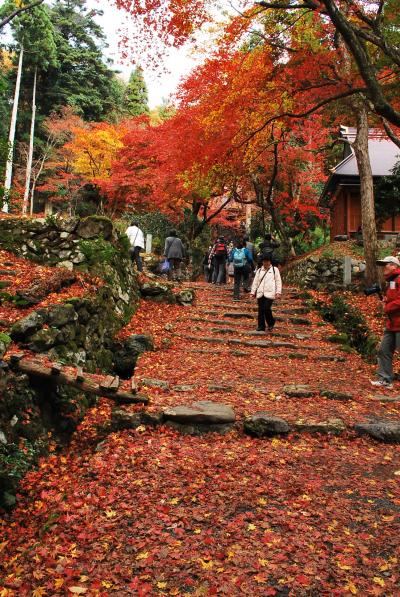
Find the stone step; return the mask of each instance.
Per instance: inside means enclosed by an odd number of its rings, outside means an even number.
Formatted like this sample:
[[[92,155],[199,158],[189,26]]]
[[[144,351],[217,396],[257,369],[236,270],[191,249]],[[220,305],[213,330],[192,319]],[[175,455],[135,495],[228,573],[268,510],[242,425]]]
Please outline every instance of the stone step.
[[[234,327],[219,327],[211,328],[209,331],[213,333],[228,334],[239,334],[251,336],[259,336],[261,337],[266,335],[266,331],[258,331],[253,328],[241,328],[236,326]],[[271,335],[274,337],[285,338],[303,340],[308,340],[313,336],[293,333],[277,332],[274,330]]]
[[[144,425],[152,426],[167,425],[184,434],[199,435],[210,432],[225,434],[235,428],[253,437],[266,439],[277,436],[286,436],[291,432],[292,440],[296,440],[296,433],[340,435],[346,432],[350,433],[349,438],[360,436],[368,436],[377,441],[394,444],[400,443],[400,421],[373,419],[362,422],[350,422],[346,424],[342,419],[333,416],[321,419],[306,417],[290,421],[273,413],[264,411],[258,411],[247,417],[241,422],[237,421],[235,413],[230,405],[209,401],[199,401],[191,404],[167,408],[160,412],[148,412],[144,411],[132,412],[124,410],[120,407],[113,409],[111,419],[112,428],[116,431],[134,428]]]
[[[307,347],[300,347],[296,344],[285,342],[276,342],[259,340],[249,341],[243,340],[239,338],[221,338],[206,336],[195,336],[183,334],[174,334],[179,338],[192,341],[209,343],[214,344],[232,344],[252,347],[267,348],[288,348],[296,350],[301,348],[305,349]],[[316,348],[312,347],[307,349],[313,350]]]
[[[213,324],[226,326],[228,322],[230,327],[236,326],[238,330],[243,329],[251,329],[249,328],[242,328],[239,321],[235,326],[235,321],[228,321],[221,319],[204,319],[204,317],[195,316],[179,318],[178,321],[183,322],[200,322],[207,325],[209,324]],[[288,324],[289,322],[288,320],[283,318],[275,317],[277,322],[282,322]],[[315,330],[311,329],[306,331],[309,333],[306,335],[302,334],[304,339],[311,338],[310,331],[311,333]],[[281,337],[293,337],[293,333],[287,333],[283,332]],[[273,335],[279,335],[275,330]],[[303,329],[303,326],[300,327]],[[293,331],[296,333],[296,330]]]

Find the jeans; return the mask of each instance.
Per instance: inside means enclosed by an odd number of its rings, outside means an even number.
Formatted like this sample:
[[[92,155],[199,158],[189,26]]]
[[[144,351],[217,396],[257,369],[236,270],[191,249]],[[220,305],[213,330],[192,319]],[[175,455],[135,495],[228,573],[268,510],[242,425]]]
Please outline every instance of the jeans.
[[[240,298],[240,287],[243,282],[243,288],[247,290],[248,288],[248,281],[249,275],[247,267],[243,266],[244,267],[234,267],[234,285],[233,296],[236,300]]]
[[[132,262],[136,262],[137,268],[139,272],[143,272],[143,267],[142,260],[140,255],[141,247],[137,246],[133,247],[131,247],[130,252]]]
[[[378,352],[377,358],[378,362],[378,369],[377,373],[378,377],[390,383],[393,381],[393,357],[395,350],[400,350],[400,332],[394,332],[387,330],[385,330]]]
[[[267,324],[268,328],[271,329],[275,326],[275,319],[272,314],[272,308],[273,300],[264,296],[257,299],[258,303],[258,328],[265,330]]]

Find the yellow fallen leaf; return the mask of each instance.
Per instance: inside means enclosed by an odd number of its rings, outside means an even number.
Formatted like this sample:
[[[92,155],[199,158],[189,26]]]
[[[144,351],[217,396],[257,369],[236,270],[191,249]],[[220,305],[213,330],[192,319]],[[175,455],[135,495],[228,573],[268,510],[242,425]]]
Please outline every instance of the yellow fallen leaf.
[[[60,578],[56,578],[58,579],[55,579],[54,584],[55,588],[57,589],[61,588],[64,583],[64,579]]]
[[[167,582],[163,582],[159,581],[161,582],[157,582],[157,587],[160,589],[165,589],[167,586]]]
[[[383,579],[379,577],[373,577],[373,581],[374,583],[380,585],[378,586],[384,587],[385,585],[385,583]]]
[[[71,593],[79,595],[84,594],[87,592],[87,588],[78,586],[72,586],[67,589],[71,592]]]
[[[249,523],[247,527],[247,530],[251,531],[256,530],[257,526],[252,523]]]
[[[200,563],[203,569],[207,569],[205,570],[211,569],[213,568],[214,562],[211,560],[207,561],[202,559],[199,559]]]
[[[394,472],[395,477],[396,476],[400,476],[400,470],[398,470]]]
[[[149,554],[148,552],[141,552],[136,556],[136,560],[138,560],[147,559]]]
[[[179,503],[179,498],[176,497],[171,499],[170,498],[169,502],[171,505],[175,505]]]
[[[106,588],[110,588],[114,585],[111,582],[107,581],[102,581],[102,586],[104,586]]]
[[[342,570],[350,570],[353,568],[350,566],[341,564],[340,562],[337,562],[337,566]]]
[[[264,559],[259,559],[259,564],[263,567],[268,566],[268,560]]]
[[[201,533],[201,529],[194,529],[194,534],[200,534]]]
[[[4,550],[3,549],[7,546],[8,542],[9,541],[3,541],[5,542],[1,542],[0,545],[0,552]]]
[[[32,593],[32,597],[42,597],[47,594],[46,593],[45,587],[37,587]]]
[[[350,581],[349,580],[347,587],[346,587],[351,593],[355,595],[358,594],[358,590],[354,584]]]
[[[117,514],[117,512],[113,510],[107,510],[105,513],[107,518],[114,518]]]
[[[267,504],[267,500],[264,498],[259,498],[258,500],[258,504],[261,505],[265,505]]]

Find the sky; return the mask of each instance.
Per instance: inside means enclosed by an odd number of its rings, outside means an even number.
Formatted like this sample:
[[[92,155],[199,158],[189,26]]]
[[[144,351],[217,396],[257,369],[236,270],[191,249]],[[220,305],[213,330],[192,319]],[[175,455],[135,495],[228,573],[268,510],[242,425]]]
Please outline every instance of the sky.
[[[170,49],[164,60],[164,69],[160,69],[160,73],[154,73],[143,64],[144,73],[149,95],[149,106],[152,108],[163,103],[163,99],[167,99],[169,95],[175,91],[181,78],[189,73],[195,64],[194,58],[190,56],[190,49]],[[113,60],[113,68],[120,71],[124,79],[128,80],[130,74],[135,67],[135,65],[126,61],[121,64],[121,56],[118,46],[118,29],[125,21],[127,17],[126,13],[111,6],[107,0],[87,0],[87,7],[92,8],[101,9],[105,14],[101,17],[96,18],[106,34],[109,47],[104,53]]]

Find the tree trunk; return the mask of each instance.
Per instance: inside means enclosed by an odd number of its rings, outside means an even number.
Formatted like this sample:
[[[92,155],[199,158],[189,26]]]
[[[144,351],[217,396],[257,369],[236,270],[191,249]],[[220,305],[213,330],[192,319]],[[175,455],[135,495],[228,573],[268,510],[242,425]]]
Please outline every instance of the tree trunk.
[[[34,73],[33,89],[32,100],[32,108],[31,123],[30,136],[28,157],[27,162],[26,175],[25,188],[22,211],[23,214],[26,214],[28,209],[29,195],[31,179],[32,165],[33,158],[34,138],[35,125],[36,111],[36,97],[37,75],[37,67],[36,65]],[[30,208],[30,213],[32,216],[33,210],[33,193],[31,197]]]
[[[275,230],[278,234],[286,250],[285,252],[292,257],[296,257],[296,253],[293,244],[292,239],[288,235],[284,227],[281,216],[278,209],[274,205],[272,195],[270,197],[266,196],[266,203],[269,212],[271,216],[273,225]]]
[[[9,210],[10,191],[11,187],[13,163],[13,158],[15,135],[16,124],[18,108],[20,88],[24,50],[21,46],[17,75],[12,112],[9,135],[9,144],[4,187],[4,199],[2,208],[3,212],[8,212]]]
[[[362,228],[364,244],[364,250],[366,265],[366,270],[365,274],[366,284],[370,285],[378,281],[378,272],[376,263],[377,255],[377,235],[376,231],[374,197],[373,180],[368,148],[368,116],[367,109],[364,99],[357,104],[357,135],[353,146],[357,162],[360,180],[361,211],[362,219]]]

